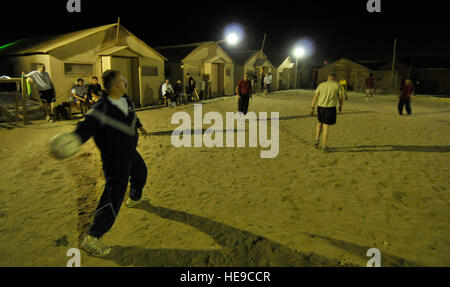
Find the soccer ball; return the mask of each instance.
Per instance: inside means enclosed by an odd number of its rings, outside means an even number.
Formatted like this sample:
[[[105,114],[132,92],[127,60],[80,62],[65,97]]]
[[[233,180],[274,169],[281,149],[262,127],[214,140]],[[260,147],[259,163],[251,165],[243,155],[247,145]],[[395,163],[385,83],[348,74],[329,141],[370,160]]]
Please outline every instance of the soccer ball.
[[[82,144],[80,137],[74,133],[63,133],[55,136],[51,139],[50,144],[50,154],[54,157],[58,159],[62,159],[67,158],[74,155],[78,150]]]

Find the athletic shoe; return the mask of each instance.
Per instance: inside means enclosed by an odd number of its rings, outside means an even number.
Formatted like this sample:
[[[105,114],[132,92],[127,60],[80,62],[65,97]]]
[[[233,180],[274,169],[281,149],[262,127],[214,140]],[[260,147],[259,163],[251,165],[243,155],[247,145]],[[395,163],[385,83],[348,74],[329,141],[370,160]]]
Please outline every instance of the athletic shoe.
[[[326,153],[330,152],[330,148],[328,147],[323,147],[322,150],[322,152]]]
[[[315,148],[318,149],[319,149],[320,140],[316,140],[316,141],[314,145]]]
[[[128,198],[125,204],[128,208],[132,208],[138,205],[144,201],[141,200],[135,201],[130,198]]]
[[[81,248],[87,252],[92,255],[101,257],[109,254],[111,250],[111,248],[106,246],[97,238],[93,237],[89,235],[86,235],[81,245]]]

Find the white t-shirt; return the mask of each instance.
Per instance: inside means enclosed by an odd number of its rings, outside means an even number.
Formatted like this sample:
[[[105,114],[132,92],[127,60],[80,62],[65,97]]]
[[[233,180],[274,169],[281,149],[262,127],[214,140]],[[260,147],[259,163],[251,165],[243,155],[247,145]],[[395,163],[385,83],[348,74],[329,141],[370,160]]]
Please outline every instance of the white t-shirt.
[[[162,94],[163,96],[168,92],[174,93],[172,92],[174,92],[172,87],[171,84],[168,84],[164,83],[162,87]]]
[[[270,74],[268,77],[267,75],[264,79],[264,83],[267,85],[272,83],[272,77]]]
[[[35,70],[24,76],[31,78],[34,82],[38,88],[39,91],[43,91],[47,90],[52,89],[51,80],[49,74],[45,71],[44,70],[41,74],[39,71]]]
[[[120,109],[125,115],[126,116],[128,116],[128,104],[126,98],[122,97],[119,99],[113,99],[108,96],[106,98],[114,105]]]

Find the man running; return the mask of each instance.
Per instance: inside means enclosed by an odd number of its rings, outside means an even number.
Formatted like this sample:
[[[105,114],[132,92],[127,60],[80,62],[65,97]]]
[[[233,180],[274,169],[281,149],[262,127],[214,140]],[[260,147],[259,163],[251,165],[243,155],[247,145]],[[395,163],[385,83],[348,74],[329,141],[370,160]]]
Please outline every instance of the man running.
[[[404,114],[403,113],[404,105],[406,108],[407,114],[409,115],[412,113],[410,104],[411,98],[414,94],[414,86],[411,80],[410,79],[406,79],[404,84],[401,86],[399,96],[398,110],[400,115]]]
[[[267,73],[265,77],[264,76],[264,81],[265,91],[264,89],[265,95],[266,95],[270,93],[271,92],[272,78],[272,77],[271,73]]]
[[[369,101],[369,98],[372,97],[373,97],[375,89],[375,80],[372,73],[371,73],[367,79],[365,80],[366,92],[366,100]]]
[[[314,115],[315,106],[318,102],[317,112],[318,116],[318,122],[316,126],[316,141],[314,145],[318,150],[320,142],[320,136],[323,129],[323,135],[322,152],[329,152],[328,144],[329,130],[330,126],[336,124],[336,118],[337,114],[336,107],[339,101],[339,112],[342,113],[343,97],[343,89],[341,85],[335,80],[335,74],[330,74],[327,81],[322,83],[317,87],[312,103],[311,115]]]
[[[138,128],[146,136],[148,135],[137,116],[131,101],[125,93],[124,81],[119,71],[107,70],[102,76],[105,90],[101,98],[86,114],[84,121],[80,122],[74,132],[58,135],[51,142],[51,154],[57,158],[66,158],[76,153],[80,146],[92,136],[100,151],[103,164],[103,170],[105,178],[105,187],[96,210],[93,221],[80,247],[89,253],[98,256],[104,256],[110,253],[111,249],[103,244],[100,239],[113,225],[117,217],[128,186],[130,181],[130,189],[129,198],[126,203],[128,208],[139,204],[147,178],[147,168],[144,161],[136,149],[138,141]]]
[[[347,82],[345,78],[341,78],[339,82],[343,88],[343,90],[346,102],[348,100],[347,91],[348,87],[347,89]]]
[[[33,83],[34,82],[38,89],[40,98],[43,105],[44,111],[46,116],[46,120],[49,121],[52,113],[52,103],[56,102],[54,87],[49,75],[45,70],[46,69],[44,64],[39,64],[36,70],[29,73],[25,75],[28,81]]]
[[[236,94],[238,97],[238,109],[239,115],[241,118],[245,116],[247,114],[249,105],[249,101],[251,97],[252,89],[252,85],[250,80],[248,80],[248,75],[246,72],[243,79],[239,81],[236,87]]]

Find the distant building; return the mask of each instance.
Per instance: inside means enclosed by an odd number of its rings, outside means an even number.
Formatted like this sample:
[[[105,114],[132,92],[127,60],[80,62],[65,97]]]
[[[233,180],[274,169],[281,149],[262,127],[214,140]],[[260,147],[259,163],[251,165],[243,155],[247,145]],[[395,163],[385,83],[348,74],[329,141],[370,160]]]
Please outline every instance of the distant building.
[[[343,58],[339,60],[324,66],[318,69],[317,80],[316,84],[326,81],[328,74],[335,73],[337,80],[344,78],[347,80],[349,90],[363,92],[365,89],[365,81],[371,73],[375,79],[376,93],[392,93],[394,89],[396,92],[402,79],[403,79],[407,76],[408,66],[402,63],[397,63],[394,73],[392,75],[392,61],[388,60],[359,60],[359,61]]]
[[[186,74],[190,73],[197,83],[197,89],[201,92],[210,92],[212,97],[227,95],[234,95],[234,67],[232,58],[215,42],[204,42],[172,46],[156,47],[155,49],[168,59],[165,65],[165,77],[173,83],[180,79],[185,86],[187,81]],[[201,91],[204,86],[209,87],[209,91]],[[204,81],[205,85],[199,84]]]
[[[280,90],[294,89],[295,87],[296,65],[295,60],[290,57],[288,57],[278,66],[277,70],[278,88]]]
[[[418,57],[414,58],[403,58],[399,60],[409,67],[408,73],[416,88],[416,93],[427,94],[433,94],[450,95],[450,58],[446,57]]]
[[[276,69],[269,60],[266,54],[259,50],[249,50],[247,51],[243,51],[229,52],[230,56],[233,58],[235,66],[234,83],[236,87],[237,82],[243,78],[244,73],[248,73],[251,80],[254,80],[253,87],[254,85],[254,91],[258,92],[263,90],[263,81],[266,73],[271,73],[272,77],[272,90],[278,90],[277,79],[277,74]]]
[[[36,69],[37,64],[45,64],[47,71],[50,75],[55,86],[57,104],[68,100],[71,95],[70,91],[77,78],[83,78],[87,84],[94,75],[100,79],[103,72],[108,69],[117,69],[128,79],[128,93],[135,105],[140,106],[159,104],[158,91],[158,85],[164,80],[164,57],[119,24],[111,24],[60,35],[20,40],[0,48],[0,74],[15,77],[20,77],[22,71],[26,73]],[[36,97],[36,91],[34,91],[34,97]]]

